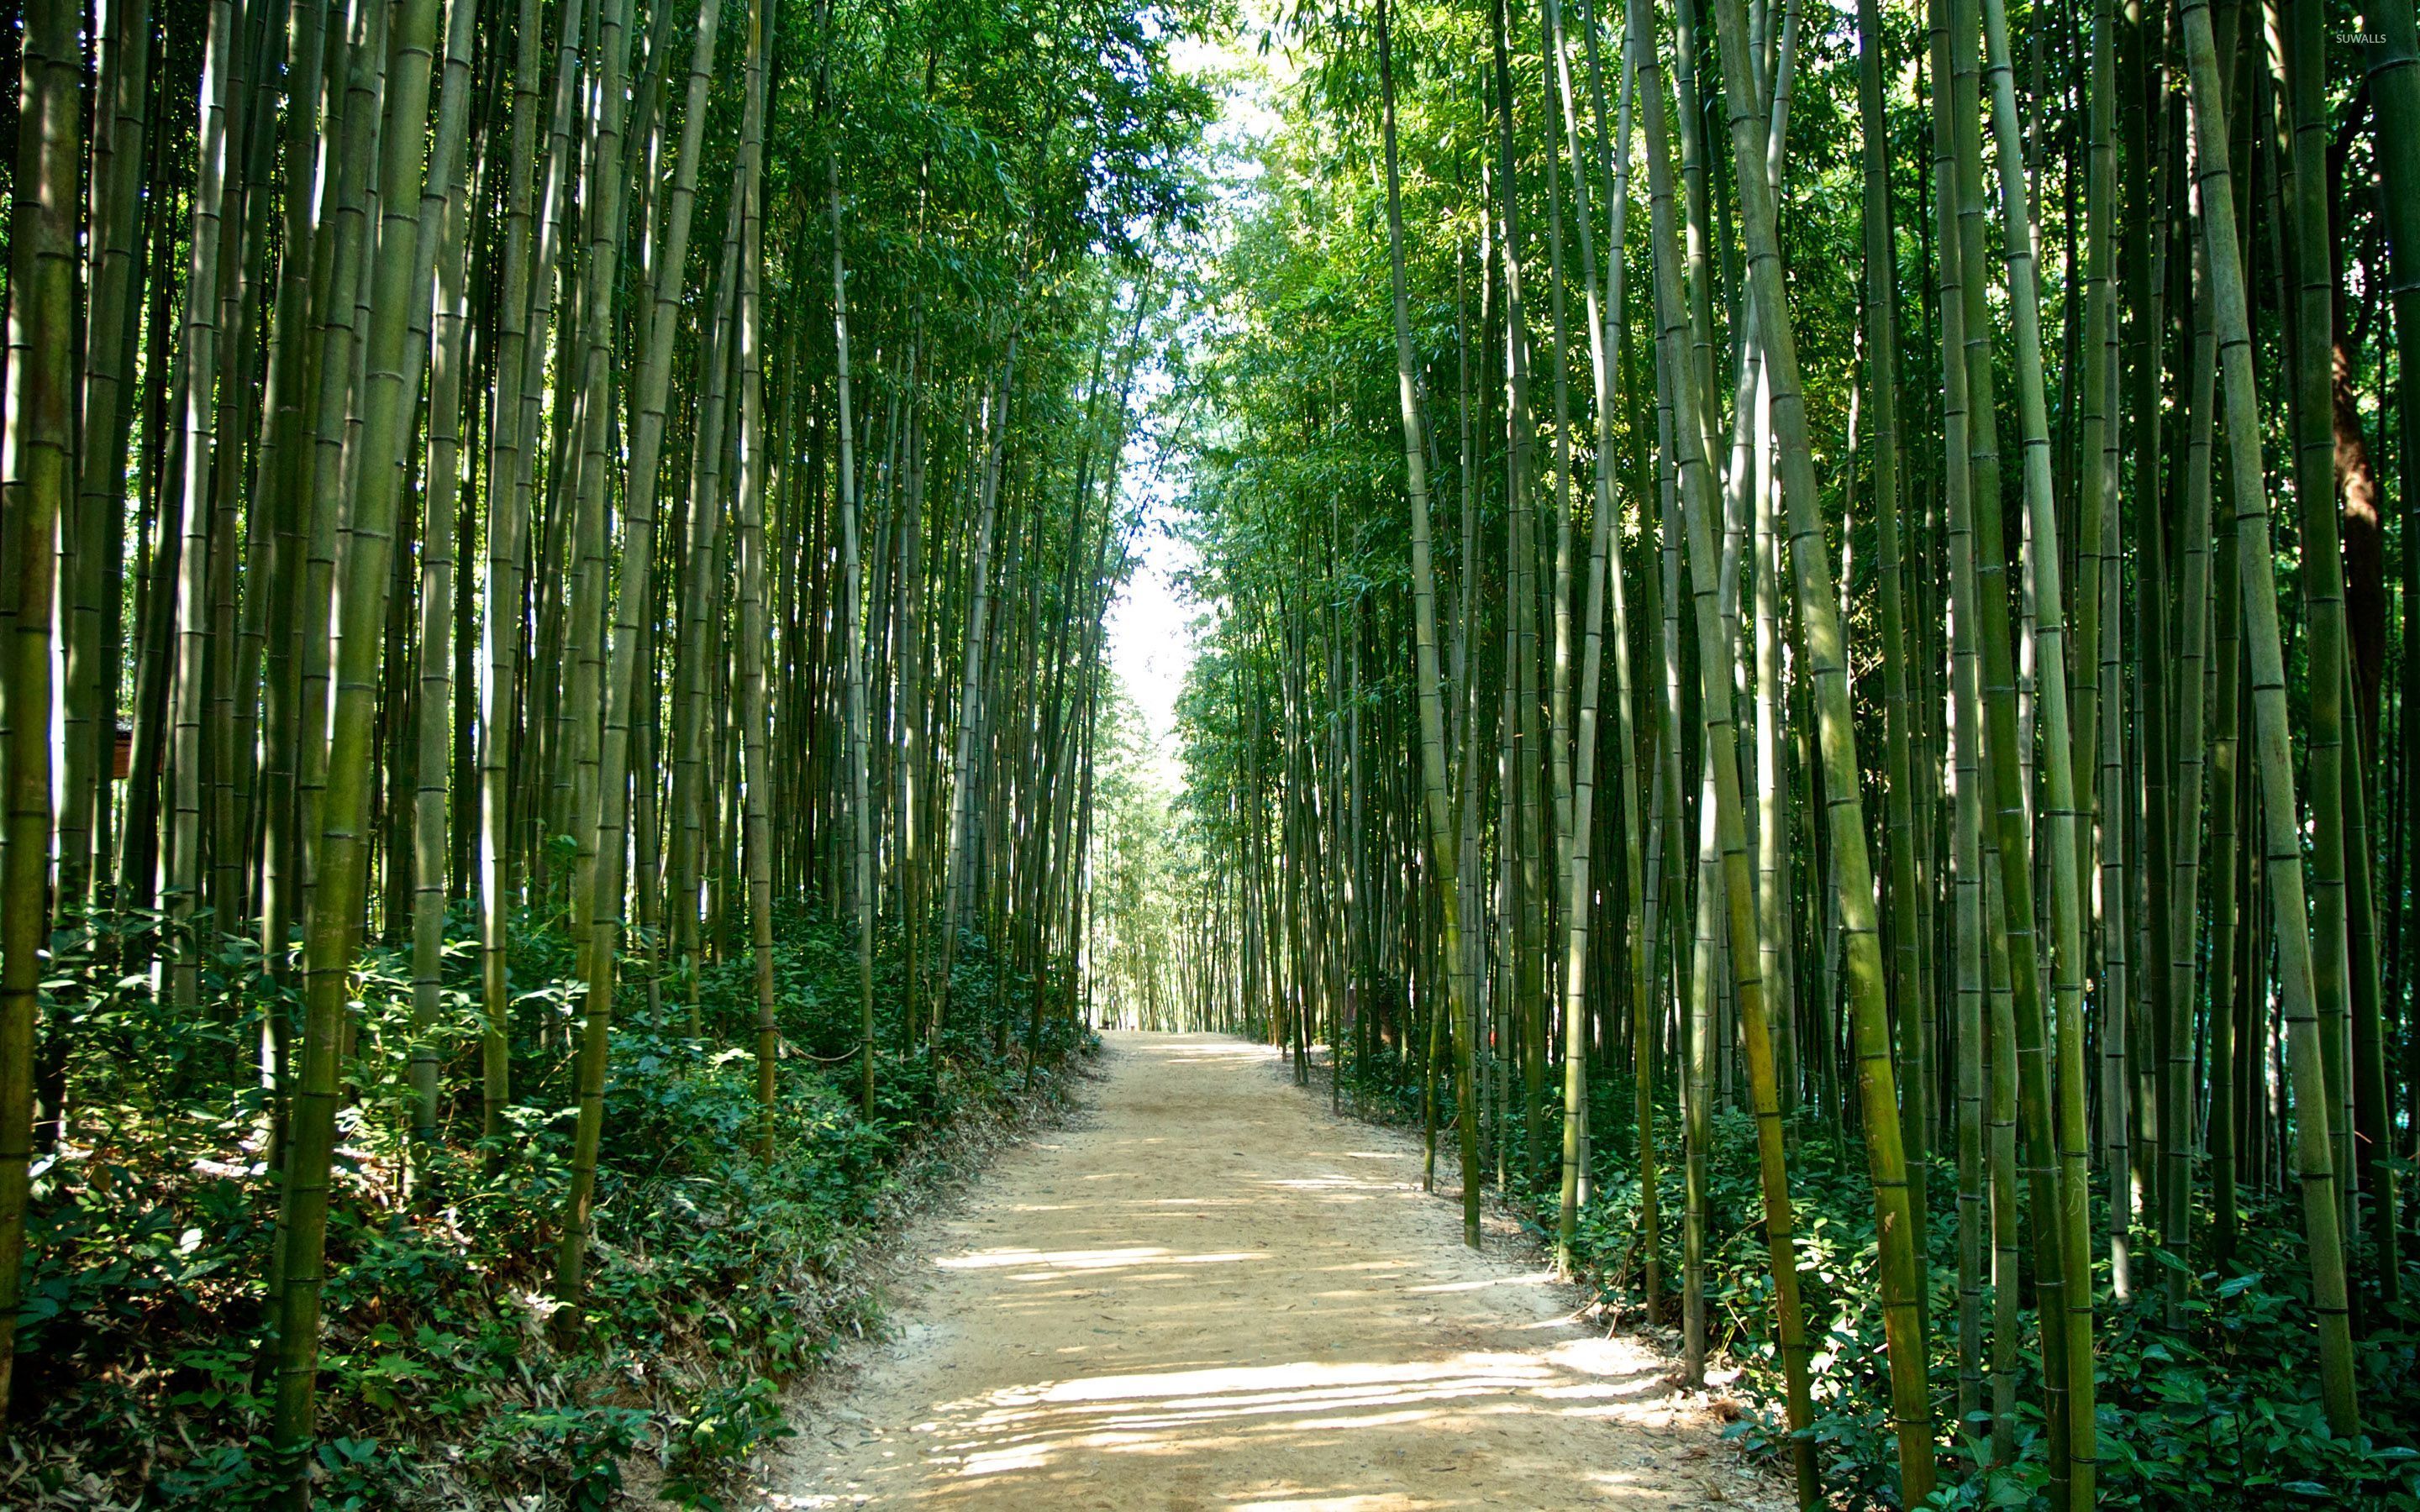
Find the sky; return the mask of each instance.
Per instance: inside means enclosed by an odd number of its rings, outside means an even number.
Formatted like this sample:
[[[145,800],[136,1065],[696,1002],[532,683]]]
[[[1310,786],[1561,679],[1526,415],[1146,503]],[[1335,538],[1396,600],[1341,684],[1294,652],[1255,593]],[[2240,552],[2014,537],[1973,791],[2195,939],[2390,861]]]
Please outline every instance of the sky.
[[[1107,617],[1108,648],[1112,666],[1140,712],[1156,751],[1155,768],[1170,792],[1183,786],[1173,731],[1175,703],[1195,656],[1193,622],[1201,611],[1176,581],[1192,563],[1192,549],[1173,533],[1176,486],[1155,444],[1140,440],[1129,447],[1121,485],[1128,499],[1145,511],[1137,567]],[[1260,56],[1250,39],[1260,28],[1261,5],[1252,3],[1242,38],[1215,40],[1182,39],[1171,47],[1171,59],[1182,69],[1223,75],[1220,117],[1209,127],[1207,145],[1213,162],[1220,164],[1218,192],[1222,200],[1242,193],[1258,171],[1253,145],[1279,130],[1275,95],[1288,69],[1281,55]],[[1138,403],[1150,403],[1166,391],[1165,375],[1147,371],[1138,376]]]
[[[1125,489],[1148,497],[1150,515],[1139,546],[1140,562],[1108,615],[1108,647],[1112,667],[1140,712],[1155,750],[1154,769],[1171,791],[1182,784],[1173,733],[1175,702],[1195,655],[1191,622],[1196,610],[1173,579],[1189,561],[1190,549],[1166,529],[1173,517],[1167,484],[1149,455],[1131,458]]]

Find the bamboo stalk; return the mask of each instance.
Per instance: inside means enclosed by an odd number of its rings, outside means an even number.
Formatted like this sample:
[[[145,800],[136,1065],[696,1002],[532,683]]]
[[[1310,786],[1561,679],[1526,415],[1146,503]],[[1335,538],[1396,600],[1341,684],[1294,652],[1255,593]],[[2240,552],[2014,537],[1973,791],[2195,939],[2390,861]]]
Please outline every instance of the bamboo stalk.
[[[2359,1411],[2353,1374],[2343,1258],[2313,978],[2313,946],[2305,920],[2303,854],[2288,742],[2289,730],[2246,301],[2230,172],[2226,112],[2208,0],[2181,0],[2182,18],[2203,219],[2213,297],[2252,688],[2267,889],[2270,895],[2296,1112],[2295,1165],[2302,1195],[2320,1350],[2322,1396],[2331,1428],[2343,1436],[2358,1431]]]

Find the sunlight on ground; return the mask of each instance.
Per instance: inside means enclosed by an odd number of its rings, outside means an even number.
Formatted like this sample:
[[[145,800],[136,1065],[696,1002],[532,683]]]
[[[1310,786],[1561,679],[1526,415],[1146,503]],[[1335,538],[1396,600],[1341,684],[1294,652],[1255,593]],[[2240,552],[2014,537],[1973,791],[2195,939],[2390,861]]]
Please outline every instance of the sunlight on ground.
[[[1118,1035],[1096,1119],[985,1190],[966,1217],[946,1226],[955,1244],[923,1259],[929,1331],[901,1341],[892,1395],[877,1415],[799,1441],[799,1458],[819,1466],[774,1507],[904,1505],[1126,1512],[1339,1508],[1358,1512],[1761,1504],[1751,1476],[1735,1496],[1705,1497],[1704,1427],[1685,1423],[1666,1384],[1667,1363],[1634,1338],[1604,1338],[1575,1324],[1549,1273],[1464,1250],[1452,1207],[1418,1190],[1417,1149],[1342,1130],[1290,1087],[1267,1047],[1207,1038]]]
[[[1267,1258],[1260,1252],[1183,1255],[1152,1246],[1109,1250],[1043,1252],[1029,1250],[998,1250],[938,1259],[936,1265],[942,1270],[974,1270],[1021,1266],[1039,1266],[1043,1274],[1052,1271],[1100,1271],[1145,1263],[1200,1264],[1221,1263]]]
[[[941,1455],[956,1457],[960,1477],[980,1477],[1049,1467],[1060,1456],[1082,1453],[1151,1454],[1308,1433],[1400,1429],[1456,1417],[1538,1413],[1597,1417],[1618,1415],[1624,1403],[1657,1391],[1659,1382],[1637,1370],[1637,1360],[1491,1350],[1396,1364],[1296,1361],[1276,1365],[1081,1376],[1005,1388],[972,1401],[942,1404]]]

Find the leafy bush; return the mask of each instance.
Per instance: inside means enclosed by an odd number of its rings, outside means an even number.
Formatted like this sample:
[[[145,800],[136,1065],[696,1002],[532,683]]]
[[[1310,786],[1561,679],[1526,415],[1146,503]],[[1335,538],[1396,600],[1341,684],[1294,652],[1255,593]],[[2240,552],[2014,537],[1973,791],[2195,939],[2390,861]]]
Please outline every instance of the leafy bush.
[[[2108,1507],[2260,1509],[2297,1505],[2387,1509],[2420,1508],[2420,1374],[2414,1371],[2415,1321],[2407,1309],[2360,1338],[2366,1436],[2350,1442],[2329,1434],[2318,1397],[2317,1332],[2301,1250],[2299,1214],[2272,1194],[2248,1194],[2237,1257],[2226,1272],[2192,1277],[2180,1328],[2165,1327],[2156,1301],[2143,1300],[2152,1266],[2179,1262],[2136,1239],[2136,1303],[2111,1304],[2104,1249],[2098,1261],[2099,1504]],[[1826,1490],[1846,1505],[1896,1506],[1897,1444],[1891,1433],[1871,1192],[1862,1144],[1807,1122],[1792,1132],[1791,1173],[1807,1324],[1816,1350],[1812,1427]],[[1744,1112],[1718,1112],[1708,1164],[1710,1331],[1725,1341],[1759,1410],[1730,1430],[1754,1453],[1784,1454],[1780,1363],[1773,1334],[1752,1121]],[[1930,1506],[2024,1508],[2048,1505],[2049,1472],[2035,1315],[2021,1309],[2015,1463],[1987,1470],[1962,1447],[1944,1454],[1950,1474]],[[1945,1444],[1956,1437],[1958,1278],[1955,1163],[1934,1159],[1928,1178],[1931,1381]],[[1612,1261],[1637,1232],[1636,1174],[1606,1170],[1584,1233],[1590,1258]],[[1666,1149],[1664,1276],[1678,1285],[1681,1191],[1677,1147]],[[1597,1151],[1627,1164],[1627,1085],[1594,1111],[1597,1129],[1623,1131]],[[1637,1270],[1605,1279],[1637,1303]],[[2093,1233],[2105,1241],[2108,1215],[2096,1192]],[[1551,1200],[1542,1196],[1533,1211],[1542,1228],[1553,1223]],[[2194,1231],[2208,1233],[2211,1214],[2200,1211]],[[1989,1275],[1981,1313],[1990,1328]]]
[[[772,1158],[760,1160],[752,968],[743,956],[701,972],[693,1038],[686,982],[666,979],[652,1011],[638,937],[613,1036],[587,1288],[576,1334],[562,1330],[547,1288],[570,1150],[570,1056],[583,996],[566,936],[545,918],[520,919],[511,938],[515,1094],[504,1134],[481,1139],[474,921],[453,918],[440,1024],[442,1143],[412,1151],[404,1053],[413,1032],[407,953],[366,951],[329,1227],[318,1441],[310,1466],[318,1504],[330,1508],[482,1504],[594,1509],[620,1495],[626,1463],[644,1455],[661,1467],[660,1495],[683,1505],[709,1507],[750,1455],[784,1432],[778,1385],[877,1319],[848,1258],[939,1134],[961,1120],[1002,1116],[1028,1088],[1058,1096],[1052,1066],[1080,1037],[1055,1019],[1035,1069],[1021,1055],[1034,985],[1008,980],[978,934],[961,938],[943,1059],[884,1052],[873,1120],[855,1103],[860,1017],[853,936],[835,920],[794,909],[776,918],[778,1059]],[[205,973],[207,1033],[161,1011],[141,956],[168,926],[155,915],[62,932],[50,1005],[73,1036],[65,1138],[36,1168],[12,1458],[0,1462],[0,1503],[67,1507],[266,1504],[281,1476],[266,1438],[271,1378],[263,1351],[277,1193],[267,1161],[271,1108],[253,1065],[264,1031],[294,1025],[299,1004],[239,949]],[[907,1044],[900,941],[885,937],[878,953],[877,1044]]]
[[[2317,1338],[2297,1209],[2276,1194],[2244,1189],[2238,1254],[2226,1271],[2190,1275],[2180,1328],[2165,1327],[2156,1303],[2111,1304],[2105,1250],[2097,1257],[2100,1505],[2223,1512],[2310,1505],[2403,1512],[2420,1507],[2420,1311],[2385,1312],[2371,1293],[2358,1342],[2366,1435],[2350,1442],[2329,1432],[2318,1396]],[[1841,1506],[1896,1506],[1897,1470],[1877,1276],[1872,1193],[1862,1143],[1805,1119],[1792,1128],[1790,1170],[1806,1325],[1815,1350],[1811,1431],[1826,1491]],[[1714,1348],[1727,1351],[1755,1409],[1728,1430],[1750,1454],[1784,1459],[1788,1451],[1752,1118],[1740,1109],[1716,1109],[1707,1167],[1707,1324]],[[1636,1318],[1645,1300],[1637,1240],[1640,1204],[1631,1079],[1602,1067],[1590,1081],[1594,1196],[1580,1216],[1575,1257],[1600,1293]],[[1939,1508],[2029,1508],[2048,1505],[2049,1472],[2035,1315],[2021,1308],[2014,1463],[1988,1469],[1962,1446],[1944,1452],[1947,1483],[1928,1504]],[[1930,1381],[1945,1445],[1959,1436],[1956,1165],[1939,1157],[1929,1165]],[[1419,1066],[1390,1055],[1346,1062],[1345,1088],[1367,1117],[1416,1126],[1420,1116]],[[1658,1103],[1661,1273],[1668,1290],[1680,1288],[1683,1185],[1678,1106]],[[1515,1108],[1508,1198],[1541,1240],[1553,1233],[1559,1201],[1559,1168],[1533,1185],[1522,1177]],[[2154,1283],[2157,1267],[2182,1263],[2135,1236],[2137,1297]],[[2108,1211],[2096,1185],[2092,1232],[2105,1244]],[[2406,1262],[2404,1295],[2420,1297],[2420,1266]],[[2207,1235],[2212,1215],[2196,1211],[2193,1232]],[[1678,1319],[1678,1295],[1664,1299],[1663,1317]],[[1988,1331],[1992,1304],[1987,1275],[1982,1312]]]

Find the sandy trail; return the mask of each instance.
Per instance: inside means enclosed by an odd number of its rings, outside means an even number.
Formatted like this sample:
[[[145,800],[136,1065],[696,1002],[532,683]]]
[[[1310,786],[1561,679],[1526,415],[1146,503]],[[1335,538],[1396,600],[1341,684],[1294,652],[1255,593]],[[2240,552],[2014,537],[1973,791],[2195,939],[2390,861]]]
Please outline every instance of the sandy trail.
[[[1668,1363],[1637,1342],[1566,1320],[1576,1295],[1501,1254],[1474,1255],[1459,1242],[1459,1204],[1419,1193],[1418,1142],[1328,1115],[1316,1099],[1281,1082],[1272,1051],[1218,1036],[1109,1035],[1107,1072],[1079,1128],[1047,1135],[1004,1155],[960,1209],[912,1238],[910,1276],[892,1297],[894,1331],[832,1392],[775,1462],[768,1505],[783,1508],[899,1505],[1035,1509],[1353,1508],[1787,1506],[1717,1440],[1710,1414],[1675,1404],[1663,1380]]]

